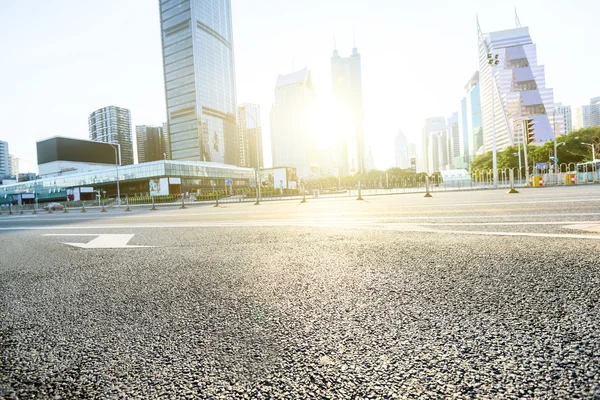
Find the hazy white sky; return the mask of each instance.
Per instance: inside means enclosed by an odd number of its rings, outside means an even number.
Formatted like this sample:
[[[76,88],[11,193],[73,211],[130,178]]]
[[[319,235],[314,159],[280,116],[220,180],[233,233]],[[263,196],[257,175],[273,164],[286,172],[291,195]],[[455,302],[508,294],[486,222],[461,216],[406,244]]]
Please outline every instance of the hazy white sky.
[[[367,145],[373,146],[376,167],[385,168],[393,165],[393,139],[400,128],[419,145],[421,125],[426,117],[442,115],[447,117],[459,108],[464,85],[477,68],[476,12],[484,32],[512,28],[514,24],[513,5],[502,1],[459,1],[435,0],[410,2],[394,0],[232,0],[238,101],[261,104],[265,137],[269,138],[268,120],[277,75],[307,66],[312,70],[318,97],[329,98],[331,93],[330,66],[334,34],[341,57],[351,54],[353,29],[362,61]],[[0,139],[8,141],[11,153],[36,163],[35,141],[54,135],[88,138],[87,116],[94,110],[109,105],[131,108],[133,124],[159,124],[166,120],[162,69],[158,0],[0,0],[0,113],[2,124]],[[591,97],[600,95],[600,84],[597,21],[600,14],[600,0],[574,0],[555,6],[547,0],[515,1],[522,24],[530,27],[530,34],[537,45],[539,62],[546,66],[546,84],[554,89],[555,101],[574,106],[587,103]]]

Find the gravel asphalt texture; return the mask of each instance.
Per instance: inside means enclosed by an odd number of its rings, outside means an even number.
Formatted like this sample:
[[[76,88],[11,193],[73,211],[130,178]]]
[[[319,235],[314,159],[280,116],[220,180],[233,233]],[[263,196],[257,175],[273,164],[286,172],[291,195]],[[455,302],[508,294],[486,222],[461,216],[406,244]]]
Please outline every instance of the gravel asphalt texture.
[[[270,399],[505,398],[600,398],[600,239],[600,231],[565,228],[573,223],[600,225],[600,187],[522,191],[511,204],[501,205],[507,198],[504,192],[438,194],[424,209],[422,195],[373,197],[362,203],[352,200],[311,200],[303,205],[287,202],[264,203],[259,207],[232,204],[219,209],[200,207],[184,210],[140,211],[125,215],[112,209],[107,215],[53,215],[0,217],[0,398],[143,398]],[[123,249],[77,249],[61,242],[88,242],[91,237],[52,238],[48,233],[90,234],[135,233],[130,244],[155,247]],[[418,231],[418,222],[440,225],[433,231]],[[587,240],[560,236],[565,234],[591,236]],[[505,231],[497,237],[476,232]],[[465,222],[468,226],[444,225]]]

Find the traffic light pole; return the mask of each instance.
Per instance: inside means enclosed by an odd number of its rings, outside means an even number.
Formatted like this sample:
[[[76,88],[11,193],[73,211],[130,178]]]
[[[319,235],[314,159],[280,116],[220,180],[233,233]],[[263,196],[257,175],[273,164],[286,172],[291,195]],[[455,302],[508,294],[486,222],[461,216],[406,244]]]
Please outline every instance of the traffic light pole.
[[[526,186],[529,186],[530,178],[529,179],[528,160],[528,156],[527,149],[529,140],[528,135],[526,128],[526,120],[524,119],[522,120],[521,120],[523,128],[524,150],[525,162],[525,166]]]

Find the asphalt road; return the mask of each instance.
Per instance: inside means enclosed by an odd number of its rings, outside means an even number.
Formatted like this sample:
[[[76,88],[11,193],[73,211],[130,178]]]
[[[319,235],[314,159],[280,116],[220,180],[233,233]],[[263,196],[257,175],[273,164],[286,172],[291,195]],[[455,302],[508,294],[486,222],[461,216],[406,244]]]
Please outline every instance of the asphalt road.
[[[437,193],[430,200],[418,195],[367,197],[365,202],[348,199],[311,199],[303,205],[295,201],[233,204],[152,211],[141,207],[127,214],[117,209],[82,213],[0,216],[0,398],[312,398],[599,398],[600,390],[600,186],[532,189],[511,196],[502,191]]]

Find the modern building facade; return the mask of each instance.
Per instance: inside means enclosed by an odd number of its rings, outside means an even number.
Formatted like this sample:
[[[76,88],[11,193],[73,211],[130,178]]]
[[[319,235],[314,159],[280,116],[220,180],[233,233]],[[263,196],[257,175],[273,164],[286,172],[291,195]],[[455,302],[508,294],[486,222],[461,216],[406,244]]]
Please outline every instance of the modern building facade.
[[[591,99],[589,105],[584,105],[576,107],[575,112],[575,120],[573,124],[573,129],[579,129],[591,127],[596,126],[600,126],[600,97],[596,97]]]
[[[149,196],[158,186],[161,195],[200,192],[212,192],[216,190],[226,190],[231,193],[255,186],[255,170],[216,163],[160,160],[155,162],[118,167],[119,185],[117,185],[117,170],[113,167],[67,175],[42,179],[35,179],[25,182],[0,186],[0,204],[20,204],[26,197],[28,203],[38,202],[67,201],[71,193],[77,194],[81,200],[93,200],[96,189],[106,193],[107,197],[115,198],[120,190],[121,196]]]
[[[337,124],[343,131],[339,132],[343,148],[341,153],[346,155],[343,161],[344,173],[348,175],[365,172],[365,153],[364,120],[362,85],[361,58],[356,47],[354,47],[351,56],[346,58],[340,57],[338,51],[334,50],[331,60],[332,82],[333,99],[336,107],[341,111],[337,118],[345,119]]]
[[[558,127],[557,130],[557,135],[565,135],[573,131],[573,123],[572,119],[571,106],[566,106],[561,103],[556,103],[554,109],[553,118],[556,122]]]
[[[0,177],[8,176],[11,175],[11,167],[9,151],[8,143],[4,141],[0,141]]]
[[[13,176],[18,176],[19,172],[19,159],[15,155],[9,154],[10,164],[10,175]]]
[[[136,137],[137,147],[138,163],[143,163],[161,160],[162,159],[167,159],[167,143],[165,143],[165,136],[163,132],[163,127],[141,125],[136,127]]]
[[[62,137],[53,137],[36,142],[37,154],[37,160],[39,172],[39,176],[43,178],[67,175],[91,171],[108,168],[116,168],[119,157],[119,145],[115,145],[101,142]]]
[[[245,103],[238,107],[238,127],[240,155],[240,166],[250,168],[259,169],[264,167],[263,155],[262,130],[260,115],[260,105]]]
[[[464,96],[461,102],[461,108],[459,116],[459,126],[461,133],[461,157],[463,157],[462,163],[469,165],[476,155],[483,153],[483,122],[480,93],[480,89],[479,72],[477,71],[466,84],[464,90]]]
[[[163,141],[165,145],[165,149],[166,157],[167,161],[172,159],[171,152],[170,137],[168,127],[168,122],[167,124],[166,122],[162,124],[163,137]]]
[[[483,116],[484,151],[493,149],[493,137],[494,131],[497,150],[499,151],[522,140],[524,120],[534,120],[535,142],[544,142],[554,138],[553,123],[550,119],[554,110],[553,90],[546,87],[544,66],[538,65],[536,46],[531,39],[528,26],[483,34],[478,23],[481,90],[480,94]],[[492,66],[489,62],[489,56],[494,61]]]
[[[595,97],[590,100],[590,118],[591,126],[600,126],[600,97]]]
[[[448,156],[448,161],[447,165],[448,169],[463,168],[461,156],[461,138],[459,126],[459,121],[458,112],[454,112],[447,120],[447,126],[448,150],[447,148]]]
[[[445,117],[434,117],[426,119],[426,120],[422,130],[422,164],[423,172],[430,174],[432,174],[439,171],[444,164],[444,155],[445,153],[447,158],[447,143],[442,143],[443,139],[447,137],[447,123]]]
[[[165,91],[171,159],[180,160],[214,162],[235,165],[239,165],[239,143],[236,122],[236,93],[231,4],[231,0],[160,0],[160,12]]]
[[[112,106],[108,106],[95,111],[88,117],[89,129],[89,136],[90,140],[97,142],[109,143],[120,147],[120,165],[129,165],[134,164],[133,141],[130,110],[123,108]]]
[[[315,99],[314,87],[309,69],[305,69],[286,75],[280,75],[277,80],[275,91],[275,101],[271,111],[271,132],[272,160],[273,166],[284,166],[295,167],[299,178],[306,180],[320,175],[320,170],[314,134],[312,130],[311,117],[311,110],[314,105]]]
[[[408,169],[410,166],[410,162],[408,150],[408,141],[406,137],[402,131],[399,131],[395,139],[395,147],[394,145],[395,153],[395,167],[402,169]]]

